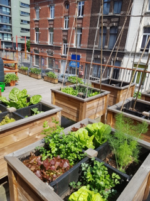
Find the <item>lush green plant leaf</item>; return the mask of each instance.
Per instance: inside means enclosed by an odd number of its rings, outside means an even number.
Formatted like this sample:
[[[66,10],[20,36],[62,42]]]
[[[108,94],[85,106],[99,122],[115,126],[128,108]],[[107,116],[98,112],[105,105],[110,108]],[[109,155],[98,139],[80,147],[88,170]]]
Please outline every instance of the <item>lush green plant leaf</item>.
[[[40,95],[35,95],[31,97],[30,100],[31,105],[32,104],[36,104],[40,102],[42,98],[42,96]]]

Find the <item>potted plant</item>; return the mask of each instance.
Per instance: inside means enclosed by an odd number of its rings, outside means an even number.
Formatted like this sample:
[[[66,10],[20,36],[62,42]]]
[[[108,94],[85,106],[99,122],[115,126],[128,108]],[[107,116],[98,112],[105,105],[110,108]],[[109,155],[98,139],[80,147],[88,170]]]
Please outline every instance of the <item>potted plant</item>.
[[[15,86],[15,85],[19,78],[17,78],[19,77],[14,74],[7,74],[6,73],[5,78],[4,80],[5,84],[9,84],[11,86]]]
[[[103,79],[101,83],[101,89],[105,90],[110,91],[110,97],[109,95],[108,105],[111,106],[117,103],[122,101],[123,99],[124,101],[124,97],[126,94],[130,83],[128,82],[123,82],[119,80],[111,79],[110,79],[106,78],[108,79]],[[132,97],[133,97],[134,93],[135,85],[133,82],[128,92],[128,94],[127,98]],[[92,87],[97,88],[99,89],[100,87],[100,82],[98,81],[92,81]]]
[[[56,74],[52,72],[48,72],[48,74],[47,72],[45,77],[44,75],[44,80],[52,83],[57,84],[58,83],[58,79]]]
[[[70,76],[67,78],[67,82],[65,84],[66,86],[74,84],[83,84],[83,82],[82,78],[78,78],[77,76]]]
[[[85,118],[90,118],[92,119],[101,118],[101,122],[105,122],[105,118],[107,107],[107,102],[108,96],[110,92],[102,90],[101,91],[97,89],[89,87],[88,88],[84,85],[78,84],[77,86],[73,85],[69,87],[60,88],[60,87],[53,89],[51,89],[51,100],[52,104],[59,106],[63,108],[62,115],[63,116],[67,118],[77,122],[82,120]]]
[[[41,79],[41,69],[34,68],[30,68],[29,76],[37,79]]]
[[[26,75],[28,75],[28,67],[25,67],[23,66],[19,68],[19,73]]]

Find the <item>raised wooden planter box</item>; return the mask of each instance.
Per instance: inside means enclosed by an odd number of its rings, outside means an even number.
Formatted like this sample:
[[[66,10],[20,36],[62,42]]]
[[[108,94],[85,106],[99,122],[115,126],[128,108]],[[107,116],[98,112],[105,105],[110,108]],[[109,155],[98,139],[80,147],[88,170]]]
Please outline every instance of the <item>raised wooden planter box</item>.
[[[109,99],[108,101],[108,105],[111,106],[119,102],[123,101],[125,96],[128,89],[129,83],[127,82],[123,82],[122,87],[121,86],[121,81],[117,81],[113,79],[111,79],[110,85],[109,83],[110,79],[103,79],[102,82],[101,86],[102,90],[110,91]],[[134,94],[135,84],[132,84],[129,90],[128,95],[126,98],[133,97]],[[92,87],[100,89],[100,85],[99,81],[95,81],[93,82],[92,80]]]
[[[141,99],[146,101],[150,101],[150,91],[146,91],[141,94]]]
[[[70,82],[66,82],[65,85],[65,86],[69,86],[74,84]]]
[[[150,110],[150,102],[149,102],[142,100],[138,99],[136,105],[135,109],[136,109],[139,111],[135,113],[133,110],[132,115],[129,111],[129,107],[130,108],[133,106],[135,98],[129,98],[125,101],[124,106],[126,109],[121,110],[123,111],[123,115],[133,120],[135,124],[138,123],[142,123],[140,122],[146,121],[148,124],[148,129],[147,133],[142,135],[142,139],[148,142],[150,142],[150,120],[149,120],[140,113],[146,111],[149,112]],[[115,105],[108,108],[107,111],[107,124],[108,124],[113,128],[114,128],[115,122],[115,115],[121,113],[121,111],[120,111],[123,101]]]
[[[15,122],[0,126],[0,179],[6,176],[7,174],[7,165],[4,159],[4,156],[17,150],[35,142],[44,137],[45,136],[41,135],[41,131],[43,130],[43,122],[48,121],[51,126],[55,124],[51,122],[53,117],[54,118],[59,121],[61,121],[61,108],[55,106],[42,101],[41,100],[41,104],[45,107],[49,107],[49,110],[37,115],[28,117],[29,118],[24,118],[24,117],[23,113],[28,111],[29,107],[20,110],[24,110],[21,114],[19,109],[17,113],[17,111],[11,114],[18,115],[20,115],[20,119],[22,119]]]
[[[60,87],[53,89],[51,89],[51,103],[60,107],[63,108],[62,112],[62,116],[63,116],[72,120],[76,122],[80,121],[86,118],[95,119],[100,118],[101,116],[101,121],[104,122],[105,122],[105,117],[107,109],[108,96],[110,92],[102,90],[101,94],[91,97],[85,99],[71,95],[65,93],[60,91]],[[98,91],[100,91],[101,90],[95,89],[93,90]],[[77,86],[75,85],[71,85],[71,87]],[[84,87],[86,87],[83,85],[79,85]],[[94,89],[92,88],[88,87],[90,88],[88,89]]]
[[[28,75],[28,71],[20,69],[19,68],[19,73],[26,75]]]
[[[29,76],[36,79],[41,79],[41,74],[36,74],[29,72]]]
[[[47,77],[49,76],[44,76],[44,81],[45,81],[56,84],[58,83],[58,79]]]
[[[44,140],[39,141],[34,143],[26,147],[4,157],[7,162],[10,194],[11,201],[29,200],[44,201],[63,201],[64,194],[68,193],[69,186],[68,184],[72,181],[74,181],[75,177],[80,172],[76,171],[71,169],[67,172],[61,176],[49,185],[46,184],[42,181],[24,165],[20,160],[29,156],[31,152],[34,152],[36,147],[39,146],[41,147],[44,146]],[[136,198],[137,193],[139,197],[138,201],[143,201],[141,196],[146,189],[146,193],[144,193],[145,199],[149,192],[150,182],[148,183],[150,172],[150,156],[148,156],[146,160],[142,165],[142,166],[135,175],[131,181],[131,185],[129,181],[129,183],[125,189],[117,200],[118,201],[137,201],[136,199],[130,199],[131,197]],[[65,129],[63,133],[68,134],[73,127],[80,128],[80,123],[85,125],[90,124],[95,122],[89,119],[85,119]],[[150,149],[150,143],[144,142],[146,141],[139,140],[141,145],[149,149]],[[69,174],[73,171],[74,174],[71,178]],[[86,162],[87,158],[85,158],[80,162]],[[111,169],[118,174],[118,172],[113,168]],[[123,174],[121,175],[119,174],[123,180]],[[59,186],[61,182],[61,191]],[[106,165],[108,169],[110,165]],[[141,187],[140,191],[137,191],[140,189],[137,187]],[[95,159],[100,161],[101,163],[102,161],[98,159]],[[74,165],[78,167],[78,164]],[[143,182],[144,185],[142,189]],[[139,174],[144,173],[141,175]],[[57,195],[60,194],[60,196]]]

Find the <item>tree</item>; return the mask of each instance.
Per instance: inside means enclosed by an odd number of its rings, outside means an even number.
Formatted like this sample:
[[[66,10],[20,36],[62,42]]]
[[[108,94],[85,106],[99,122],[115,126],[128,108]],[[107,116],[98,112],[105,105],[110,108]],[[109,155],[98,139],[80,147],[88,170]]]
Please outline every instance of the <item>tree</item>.
[[[29,39],[26,43],[26,46],[29,53],[30,51],[30,41]]]

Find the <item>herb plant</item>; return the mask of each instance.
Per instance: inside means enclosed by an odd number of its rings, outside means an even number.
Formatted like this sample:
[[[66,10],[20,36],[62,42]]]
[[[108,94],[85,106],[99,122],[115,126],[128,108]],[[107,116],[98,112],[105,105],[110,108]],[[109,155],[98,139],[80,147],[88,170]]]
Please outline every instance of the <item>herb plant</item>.
[[[56,79],[57,77],[57,75],[56,74],[52,72],[49,72],[45,74],[47,75],[47,76],[51,78]]]
[[[43,113],[43,111],[39,111],[38,108],[35,108],[31,109],[34,113],[32,116]]]
[[[2,96],[0,97],[0,101],[1,101],[9,107],[15,107],[17,109],[23,108],[28,106],[32,104],[36,104],[40,102],[42,98],[42,96],[40,95],[35,95],[31,97],[29,102],[28,103],[27,99],[29,96],[26,89],[24,89],[21,91],[17,88],[15,87],[10,91],[9,96],[9,100],[7,100],[7,98]]]
[[[70,82],[74,84],[79,83],[79,84],[83,84],[83,82],[82,78],[79,78],[75,76],[71,76],[67,78],[68,82]]]
[[[5,84],[8,84],[12,81],[17,81],[19,79],[18,76],[17,76],[14,74],[6,74],[4,80]]]
[[[120,183],[120,176],[115,173],[109,174],[108,171],[107,167],[104,166],[104,163],[101,163],[93,159],[93,164],[89,164],[83,163],[81,164],[82,170],[82,177],[79,179],[80,183],[71,182],[70,185],[74,188],[79,188],[80,184],[87,187],[87,189],[99,194],[106,200],[110,197],[116,193],[116,192],[114,189],[115,186]],[[73,195],[69,196],[71,197]],[[70,198],[68,199],[71,200]]]
[[[141,99],[141,92],[139,92],[139,93],[137,92],[135,92],[133,97],[136,98],[137,94],[138,93],[138,98],[139,99]]]
[[[41,74],[41,69],[34,68],[30,68],[31,73],[38,74],[38,75]]]
[[[21,70],[28,71],[28,67],[25,67],[24,66],[20,67]]]
[[[17,121],[13,118],[8,118],[10,117],[6,115],[0,123],[0,126],[10,123]]]
[[[115,156],[117,167],[120,171],[125,172],[127,166],[134,161],[137,162],[138,162],[139,153],[140,149],[138,142],[138,140],[141,136],[142,133],[146,133],[148,129],[148,125],[146,122],[142,122],[141,124],[134,125],[134,122],[130,119],[126,117],[123,116],[123,114],[118,114],[120,115],[116,115],[115,132],[114,136],[110,134],[109,134],[106,136],[109,143]]]

